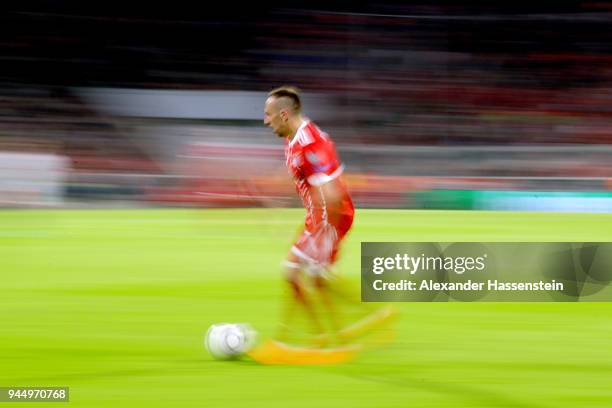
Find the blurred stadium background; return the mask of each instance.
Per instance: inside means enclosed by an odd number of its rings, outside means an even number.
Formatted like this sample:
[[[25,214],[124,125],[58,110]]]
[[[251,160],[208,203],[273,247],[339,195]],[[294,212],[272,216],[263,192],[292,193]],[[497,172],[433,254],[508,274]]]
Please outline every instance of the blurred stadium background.
[[[348,169],[350,187],[360,207],[388,208],[487,209],[612,211],[612,60],[612,4],[571,2],[518,5],[508,1],[483,6],[464,2],[416,2],[399,6],[392,2],[367,2],[362,5],[298,1],[291,5],[269,2],[241,6],[239,11],[217,3],[198,9],[184,5],[132,7],[117,3],[83,5],[78,2],[27,2],[5,7],[1,16],[0,125],[0,205],[6,207],[141,207],[156,206],[237,207],[297,205],[291,185],[276,169],[282,168],[283,146],[262,124],[262,106],[267,89],[284,84],[294,84],[303,89],[306,113],[334,137]]]

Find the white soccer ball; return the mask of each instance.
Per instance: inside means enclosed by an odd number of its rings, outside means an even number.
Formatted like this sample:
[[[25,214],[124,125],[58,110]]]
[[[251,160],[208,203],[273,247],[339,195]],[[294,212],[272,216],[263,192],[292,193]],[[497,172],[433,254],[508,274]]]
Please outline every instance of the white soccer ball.
[[[212,325],[208,330],[205,337],[205,345],[209,353],[216,359],[227,359],[234,358],[250,350],[254,345],[256,338],[256,332],[250,325],[243,323],[232,324],[226,323]]]

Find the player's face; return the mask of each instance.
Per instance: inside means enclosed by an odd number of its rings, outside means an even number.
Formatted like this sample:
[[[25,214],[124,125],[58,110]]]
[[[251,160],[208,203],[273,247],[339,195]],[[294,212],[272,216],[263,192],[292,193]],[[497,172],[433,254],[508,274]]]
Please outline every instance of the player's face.
[[[276,134],[280,137],[286,137],[286,124],[282,116],[281,111],[275,102],[275,98],[271,97],[266,100],[264,111],[264,125],[270,127],[273,131]]]

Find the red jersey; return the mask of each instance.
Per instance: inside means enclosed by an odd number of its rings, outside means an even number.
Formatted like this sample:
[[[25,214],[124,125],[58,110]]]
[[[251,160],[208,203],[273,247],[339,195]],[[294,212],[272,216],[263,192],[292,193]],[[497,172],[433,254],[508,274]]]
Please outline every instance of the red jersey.
[[[315,124],[309,121],[304,121],[291,141],[288,141],[285,150],[286,162],[290,172],[294,179],[297,191],[307,211],[305,223],[306,231],[312,233],[321,223],[327,223],[337,226],[348,218],[352,221],[354,210],[353,204],[345,185],[341,184],[341,198],[339,206],[330,207],[326,204],[324,199],[313,200],[311,194],[316,194],[316,190],[311,187],[318,187],[339,177],[343,171],[343,166],[339,159],[334,144],[327,134],[319,129]],[[317,201],[321,204],[313,204]]]

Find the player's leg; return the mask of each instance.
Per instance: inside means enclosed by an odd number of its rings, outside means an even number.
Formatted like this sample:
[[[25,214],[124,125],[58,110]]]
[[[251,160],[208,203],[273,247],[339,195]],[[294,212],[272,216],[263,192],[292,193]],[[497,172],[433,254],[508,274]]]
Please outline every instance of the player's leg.
[[[316,276],[315,285],[324,304],[327,309],[334,328],[334,338],[341,343],[349,342],[356,338],[367,334],[375,329],[387,324],[397,316],[397,309],[390,306],[385,306],[377,308],[362,302],[359,295],[360,291],[350,286],[350,283],[335,273],[330,271],[336,261],[339,253],[340,245],[351,227],[352,217],[334,226],[336,233],[329,236],[332,241],[330,257],[327,263],[326,273],[322,273]],[[353,323],[344,326],[340,323],[340,314],[337,310],[341,300],[352,307],[359,317],[347,319]]]
[[[284,264],[285,268],[285,281],[287,282],[289,290],[289,299],[284,307],[283,314],[281,318],[281,325],[278,337],[281,340],[285,340],[290,329],[290,324],[294,321],[296,314],[300,309],[304,311],[313,325],[314,332],[319,334],[324,332],[324,328],[317,314],[312,300],[308,293],[308,289],[304,278],[303,267],[304,263],[294,252],[290,252]]]
[[[332,288],[335,287],[340,279],[337,275],[333,273],[332,267],[337,255],[340,242],[350,227],[352,220],[345,226],[339,225],[326,224],[310,237],[310,241],[308,246],[310,250],[310,264],[308,270],[312,280],[317,296],[325,310],[325,315],[332,328],[332,333],[320,335],[318,339],[321,345],[331,342],[333,337],[341,330],[343,323],[337,300],[337,295]]]
[[[327,276],[316,276],[314,280],[318,295],[327,311],[326,315],[331,322],[333,329],[333,333],[324,333],[316,337],[317,344],[326,345],[333,342],[343,344],[352,343],[358,338],[376,334],[392,335],[393,329],[388,333],[384,333],[380,330],[385,327],[397,317],[397,308],[387,305],[381,307],[362,302],[352,294],[348,293],[350,289],[346,287],[347,282]]]

